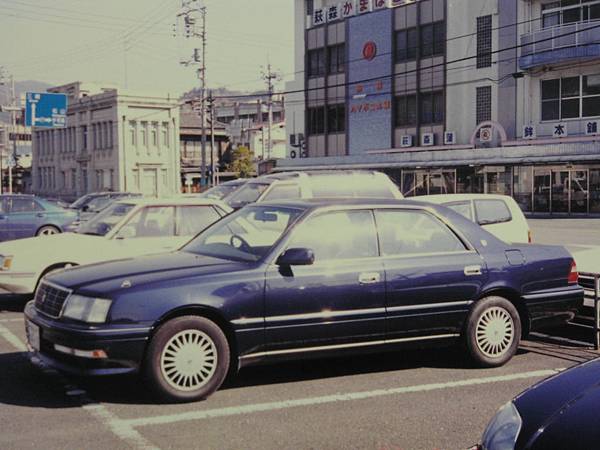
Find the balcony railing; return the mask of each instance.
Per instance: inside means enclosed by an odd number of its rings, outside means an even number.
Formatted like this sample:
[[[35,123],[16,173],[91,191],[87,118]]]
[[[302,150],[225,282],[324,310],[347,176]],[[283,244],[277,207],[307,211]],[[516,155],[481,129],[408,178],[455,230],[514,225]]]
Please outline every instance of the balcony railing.
[[[519,60],[519,69],[528,69],[537,66],[565,62],[572,59],[600,57],[600,20],[595,21],[572,23],[539,30],[521,36],[521,56]]]

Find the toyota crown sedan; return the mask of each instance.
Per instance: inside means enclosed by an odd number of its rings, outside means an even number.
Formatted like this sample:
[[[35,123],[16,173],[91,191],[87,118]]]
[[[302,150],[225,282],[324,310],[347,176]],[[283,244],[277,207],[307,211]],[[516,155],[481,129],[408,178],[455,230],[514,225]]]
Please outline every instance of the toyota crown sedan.
[[[25,311],[29,347],[45,363],[65,372],[93,375],[141,372],[158,395],[168,401],[187,401],[205,398],[219,388],[230,369],[279,359],[319,357],[346,352],[371,352],[407,344],[464,343],[468,353],[480,366],[501,366],[515,354],[521,337],[531,330],[570,319],[583,301],[583,290],[577,283],[577,271],[571,255],[562,247],[506,244],[463,216],[442,206],[408,200],[351,200],[266,203],[246,206],[207,228],[177,252],[68,269],[44,278]]]

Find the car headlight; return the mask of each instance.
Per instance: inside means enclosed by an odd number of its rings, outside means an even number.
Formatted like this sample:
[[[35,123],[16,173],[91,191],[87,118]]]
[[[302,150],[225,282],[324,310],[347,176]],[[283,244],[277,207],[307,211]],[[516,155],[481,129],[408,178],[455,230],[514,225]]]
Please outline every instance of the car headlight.
[[[105,323],[111,304],[111,300],[107,299],[87,297],[81,295],[73,294],[68,297],[61,316],[89,323]]]
[[[12,264],[13,258],[13,256],[4,255],[0,255],[0,270],[5,271],[10,270]]]
[[[513,450],[521,429],[522,421],[518,411],[512,401],[500,408],[488,425],[482,437],[482,448],[485,450]]]

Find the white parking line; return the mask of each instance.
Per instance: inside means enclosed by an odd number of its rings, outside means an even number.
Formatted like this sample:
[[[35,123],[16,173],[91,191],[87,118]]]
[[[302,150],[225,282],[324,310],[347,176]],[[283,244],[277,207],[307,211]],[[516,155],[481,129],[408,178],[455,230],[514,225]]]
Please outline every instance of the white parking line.
[[[19,322],[24,322],[24,319],[22,318],[14,318],[10,319],[0,319],[0,323],[4,323]]]
[[[529,334],[536,337],[540,337],[552,340],[559,342],[561,342],[578,345],[578,346],[593,347],[593,344],[590,342],[585,342],[557,336],[553,336],[537,332],[533,332]]]
[[[61,375],[57,372],[51,369],[45,369],[41,366],[43,371],[59,380],[66,392],[67,396],[77,396],[82,403],[87,403],[81,406],[86,411],[93,417],[111,430],[114,435],[136,450],[159,450],[159,448],[153,445],[148,441],[130,425],[113,414],[105,407],[101,404],[96,402],[88,397],[86,391],[77,388],[77,386],[72,385]],[[0,327],[0,336],[5,339],[18,350],[23,352],[27,352],[27,347],[18,337],[1,324]]]
[[[137,427],[153,425],[162,425],[180,422],[263,412],[299,407],[367,399],[371,398],[421,392],[495,383],[522,379],[547,377],[565,369],[559,369],[539,370],[499,376],[468,379],[443,383],[436,383],[377,390],[297,399],[277,402],[253,404],[240,406],[211,409],[203,411],[192,411],[184,413],[142,418],[124,420],[120,421],[132,427]]]

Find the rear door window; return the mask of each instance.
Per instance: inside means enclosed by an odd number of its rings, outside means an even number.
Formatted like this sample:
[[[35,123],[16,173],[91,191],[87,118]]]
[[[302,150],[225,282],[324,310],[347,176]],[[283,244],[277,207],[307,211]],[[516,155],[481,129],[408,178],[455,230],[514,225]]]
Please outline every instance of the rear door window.
[[[174,207],[170,206],[159,206],[155,207],[146,207],[139,211],[128,223],[125,227],[132,227],[134,231],[130,237],[170,237],[174,236],[175,227],[174,226]]]
[[[484,225],[498,223],[507,222],[511,220],[512,216],[508,207],[504,201],[499,199],[491,199],[489,200],[476,200],[474,202],[477,221],[480,225]]]
[[[182,236],[194,236],[216,221],[221,217],[213,207],[208,205],[204,205],[200,206],[183,206],[177,207],[177,235]]]
[[[466,247],[450,229],[436,217],[424,211],[406,210],[377,210],[376,219],[381,245],[381,253],[385,256],[405,256],[417,254],[459,252],[465,251]]]
[[[23,213],[41,211],[45,210],[34,200],[29,198],[11,198],[11,204],[10,213]]]
[[[265,195],[263,199],[265,201],[275,200],[298,199],[301,197],[300,192],[300,187],[296,184],[275,184]]]

